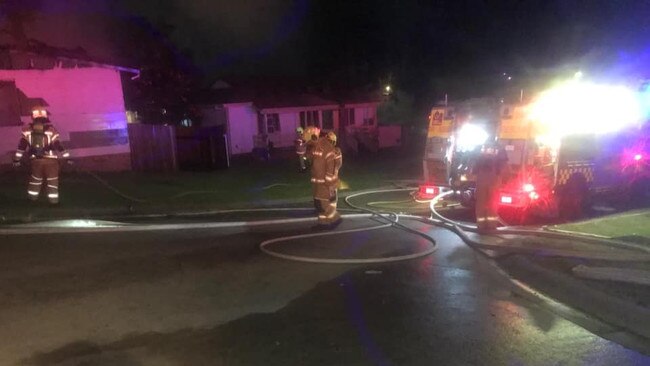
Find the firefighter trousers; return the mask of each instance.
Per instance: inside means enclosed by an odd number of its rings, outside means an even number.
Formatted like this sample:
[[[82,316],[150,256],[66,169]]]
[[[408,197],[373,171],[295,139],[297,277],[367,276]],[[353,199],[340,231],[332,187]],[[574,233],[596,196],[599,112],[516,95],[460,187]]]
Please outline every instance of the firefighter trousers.
[[[338,221],[341,217],[337,210],[337,195],[335,191],[333,197],[329,199],[314,198],[314,203],[316,210],[318,214],[318,224],[323,225],[327,225],[332,224]]]
[[[44,184],[48,200],[52,204],[57,204],[59,201],[59,172],[60,168],[58,160],[49,158],[40,158],[31,161],[31,174],[28,186],[28,198],[34,201],[37,200]]]
[[[477,228],[480,230],[490,230],[495,229],[498,227],[500,220],[497,211],[498,204],[497,201],[497,195],[498,187],[496,183],[491,182],[485,183],[477,182],[476,195],[476,204],[475,208]]]
[[[298,154],[298,156],[300,168],[301,171],[305,171],[307,168],[306,161],[307,159],[305,155],[303,154]]]

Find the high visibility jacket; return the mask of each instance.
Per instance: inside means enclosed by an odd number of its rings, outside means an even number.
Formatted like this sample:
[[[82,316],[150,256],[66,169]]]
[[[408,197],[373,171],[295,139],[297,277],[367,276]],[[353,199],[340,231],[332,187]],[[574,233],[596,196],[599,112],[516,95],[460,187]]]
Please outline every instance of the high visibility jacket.
[[[299,155],[305,155],[307,151],[307,145],[305,141],[301,138],[297,138],[294,142],[296,153]]]
[[[42,124],[42,129],[34,128],[34,124],[30,124],[22,129],[19,144],[14,156],[14,161],[20,161],[26,153],[32,159],[40,159],[44,158],[53,159],[58,159],[60,153],[63,158],[68,158],[69,154],[60,142],[60,136],[56,129],[50,124]]]
[[[311,181],[313,185],[313,195],[315,199],[329,200],[335,195],[338,182],[338,169],[340,165],[337,161],[342,162],[342,158],[337,160],[337,150],[328,139],[323,137],[316,142],[310,152],[312,162],[311,175]]]

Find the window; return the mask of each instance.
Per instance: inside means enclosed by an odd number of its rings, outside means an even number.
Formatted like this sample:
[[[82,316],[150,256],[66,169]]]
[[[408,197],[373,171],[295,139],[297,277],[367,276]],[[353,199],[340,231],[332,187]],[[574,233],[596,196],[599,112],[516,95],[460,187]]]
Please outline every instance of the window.
[[[346,118],[345,123],[346,126],[353,125],[355,125],[355,109],[353,108],[347,108],[344,110],[344,114]]]
[[[265,115],[267,131],[270,134],[277,133],[281,131],[280,124],[279,115],[276,113],[270,113],[272,114],[267,114]]]
[[[258,134],[261,135],[271,134],[280,132],[281,129],[280,126],[279,114],[275,113],[270,113],[268,114],[259,114],[258,121]]]
[[[304,112],[300,112],[300,125],[304,128],[308,126],[313,126],[320,127],[319,116],[319,111],[302,111]]]
[[[333,119],[334,114],[332,110],[327,110],[322,112],[322,129],[327,130],[333,130],[334,128],[334,117]]]

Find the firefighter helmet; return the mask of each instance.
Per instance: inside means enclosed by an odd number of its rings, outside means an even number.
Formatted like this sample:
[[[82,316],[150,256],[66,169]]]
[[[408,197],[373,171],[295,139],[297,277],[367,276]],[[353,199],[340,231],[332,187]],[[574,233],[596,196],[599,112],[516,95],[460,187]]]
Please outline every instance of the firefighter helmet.
[[[299,135],[303,135],[304,133],[304,129],[301,127],[297,127],[296,129],[296,133]]]
[[[308,126],[304,131],[303,140],[308,141],[318,139],[318,138],[320,134],[320,130],[318,127],[312,126]]]
[[[336,145],[337,141],[337,136],[333,131],[329,131],[331,132],[328,132],[326,138],[334,145]]]

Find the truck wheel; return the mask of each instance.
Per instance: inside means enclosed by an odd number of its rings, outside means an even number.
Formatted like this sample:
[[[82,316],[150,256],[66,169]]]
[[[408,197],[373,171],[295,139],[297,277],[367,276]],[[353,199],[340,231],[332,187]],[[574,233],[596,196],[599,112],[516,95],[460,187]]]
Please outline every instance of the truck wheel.
[[[466,191],[462,191],[459,198],[461,206],[466,208],[473,209],[475,208],[475,200],[473,196],[473,194],[471,190],[464,190]]]
[[[562,219],[569,220],[576,220],[582,218],[585,213],[585,207],[588,201],[588,187],[586,179],[583,174],[578,173],[574,173],[567,182],[561,189],[561,196],[559,204],[559,215]]]

